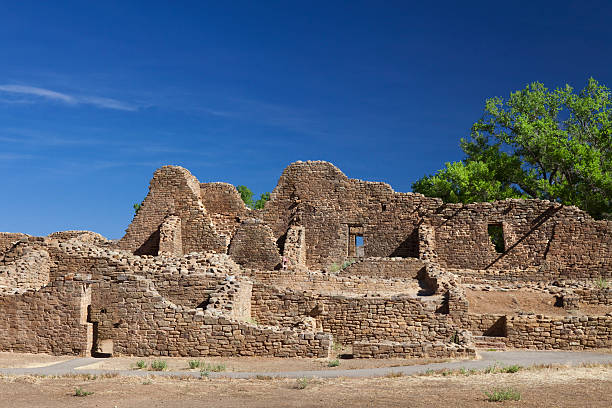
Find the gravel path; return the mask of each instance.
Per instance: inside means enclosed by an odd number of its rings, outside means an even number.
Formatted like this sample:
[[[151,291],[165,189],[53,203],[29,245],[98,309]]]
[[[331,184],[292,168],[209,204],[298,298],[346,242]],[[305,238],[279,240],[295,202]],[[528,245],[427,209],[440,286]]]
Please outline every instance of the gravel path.
[[[265,376],[289,378],[314,377],[322,378],[345,377],[356,378],[385,376],[390,373],[401,373],[405,375],[412,375],[426,372],[427,370],[458,369],[483,369],[494,364],[505,366],[515,364],[525,367],[544,364],[563,365],[578,365],[584,363],[604,363],[612,364],[612,354],[589,352],[541,351],[517,351],[487,352],[483,351],[478,353],[481,358],[476,360],[465,360],[454,362],[435,363],[422,365],[345,370],[341,369],[335,369],[304,371],[260,372],[233,372],[209,373],[210,378],[220,377],[235,378],[252,378],[258,376]],[[200,377],[200,373],[196,371],[162,371],[129,370],[75,369],[99,362],[97,358],[75,358],[75,359],[48,366],[35,368],[0,368],[0,375],[88,375],[117,374],[123,376],[173,376]]]

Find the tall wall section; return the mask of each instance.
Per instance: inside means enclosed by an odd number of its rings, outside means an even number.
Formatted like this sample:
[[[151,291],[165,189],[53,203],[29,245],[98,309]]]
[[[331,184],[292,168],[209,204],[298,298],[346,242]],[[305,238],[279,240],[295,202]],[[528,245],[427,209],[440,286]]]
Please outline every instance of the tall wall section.
[[[506,200],[491,203],[457,204],[447,204],[434,216],[426,221],[432,225],[435,235],[436,260],[442,267],[486,270],[522,270],[536,267],[540,276],[550,278],[591,278],[612,276],[612,221],[595,221],[587,214],[579,209],[541,200]],[[492,242],[488,232],[489,226],[500,226],[503,234],[503,251],[498,252]]]
[[[227,248],[228,238],[218,233],[211,219],[202,202],[200,185],[196,178],[186,169],[176,166],[164,166],[156,171],[150,185],[148,194],[133,221],[128,228],[125,236],[119,241],[119,247],[140,254],[156,255],[159,250],[159,229],[166,217],[174,215],[179,217],[181,221],[181,230],[182,248],[183,254],[196,251],[201,252],[208,250],[218,252],[225,252]]]
[[[439,199],[427,198],[419,194],[394,192],[388,184],[377,182],[367,182],[347,178],[338,168],[327,162],[295,162],[284,170],[263,212],[264,219],[270,226],[276,239],[282,242],[289,227],[293,225],[305,226],[306,262],[308,267],[322,267],[356,256],[349,252],[357,234],[363,237],[364,257],[374,256],[385,257],[393,256],[418,257],[418,226],[425,216],[433,213],[442,203]]]
[[[236,231],[242,220],[249,216],[250,210],[243,202],[236,188],[231,184],[219,182],[213,182],[211,183],[201,183],[200,187],[202,202],[219,233],[225,235],[231,239]]]

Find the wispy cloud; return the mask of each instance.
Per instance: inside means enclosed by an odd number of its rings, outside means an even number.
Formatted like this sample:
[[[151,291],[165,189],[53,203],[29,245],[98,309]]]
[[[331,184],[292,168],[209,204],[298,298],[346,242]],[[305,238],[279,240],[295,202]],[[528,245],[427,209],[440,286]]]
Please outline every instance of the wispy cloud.
[[[136,111],[139,107],[114,99],[95,96],[90,96],[72,95],[43,88],[24,85],[14,85],[9,84],[5,85],[0,85],[0,92],[6,94],[18,95],[22,97],[27,96],[44,100],[48,100],[62,103],[73,106],[84,105],[90,105],[100,108],[127,111]],[[2,99],[1,101],[7,103],[24,103],[24,99]]]
[[[289,106],[275,104],[257,100],[241,98],[226,98],[224,102],[226,109],[220,109],[208,107],[202,107],[198,109],[205,114],[221,118],[232,119],[262,124],[263,125],[281,128],[295,132],[305,134],[312,136],[325,136],[328,134],[322,128],[321,122],[313,112],[294,108]]]

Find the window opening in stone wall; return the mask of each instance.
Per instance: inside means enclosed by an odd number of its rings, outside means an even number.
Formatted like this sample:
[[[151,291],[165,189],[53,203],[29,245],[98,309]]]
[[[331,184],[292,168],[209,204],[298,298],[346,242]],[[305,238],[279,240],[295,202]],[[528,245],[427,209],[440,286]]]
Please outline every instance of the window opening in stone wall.
[[[361,235],[355,235],[355,253],[357,257],[364,257],[364,243],[363,236]]]
[[[364,243],[363,236],[364,230],[363,226],[359,225],[349,225],[348,230],[348,257],[364,257]]]
[[[488,224],[488,234],[492,244],[493,244],[497,253],[505,253],[505,246],[503,234],[503,228],[501,224]]]

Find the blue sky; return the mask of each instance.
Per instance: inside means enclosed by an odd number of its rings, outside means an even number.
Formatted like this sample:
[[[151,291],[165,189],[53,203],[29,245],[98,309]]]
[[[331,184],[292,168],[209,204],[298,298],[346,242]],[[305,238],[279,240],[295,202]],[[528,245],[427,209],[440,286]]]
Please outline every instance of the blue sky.
[[[604,1],[435,2],[377,1],[271,2],[146,1],[60,2],[0,2],[0,230],[41,235],[64,229],[90,229],[111,238],[120,238],[133,217],[132,204],[144,199],[153,170],[164,164],[183,165],[201,181],[220,181],[247,185],[258,194],[273,189],[283,169],[294,160],[330,160],[352,178],[389,182],[396,191],[409,191],[414,180],[441,167],[444,162],[462,159],[458,141],[481,115],[486,97],[505,96],[533,81],[542,81],[550,88],[569,84],[581,89],[590,75],[612,88],[612,2]]]

